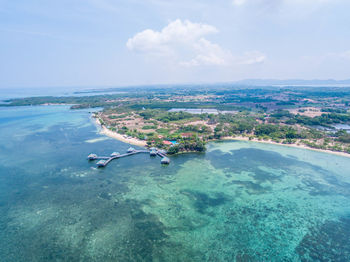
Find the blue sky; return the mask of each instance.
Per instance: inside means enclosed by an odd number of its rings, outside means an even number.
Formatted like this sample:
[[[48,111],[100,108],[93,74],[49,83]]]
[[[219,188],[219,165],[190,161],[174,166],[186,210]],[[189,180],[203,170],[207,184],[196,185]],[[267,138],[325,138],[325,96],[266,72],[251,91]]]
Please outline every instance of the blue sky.
[[[301,78],[305,79],[350,78],[350,1],[346,0],[219,0],[215,1],[203,0],[194,1],[186,0],[131,0],[125,1],[99,0],[0,0],[0,87],[99,86],[114,86],[171,83],[205,83],[234,81],[249,78],[276,78],[280,79]]]

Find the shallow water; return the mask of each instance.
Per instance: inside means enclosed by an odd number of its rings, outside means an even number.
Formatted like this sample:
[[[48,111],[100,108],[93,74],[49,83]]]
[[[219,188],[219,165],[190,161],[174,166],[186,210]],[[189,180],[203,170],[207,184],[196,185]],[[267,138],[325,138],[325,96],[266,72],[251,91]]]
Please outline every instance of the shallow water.
[[[0,249],[1,261],[350,261],[350,158],[301,149],[250,142],[226,142],[209,144],[207,154],[189,154],[172,157],[170,166],[160,166],[160,158],[151,158],[146,155],[138,155],[114,161],[106,169],[96,169],[95,164],[86,162],[86,156],[92,152],[105,156],[115,151],[125,152],[129,145],[99,135],[87,111],[71,111],[65,106],[44,107],[0,108]]]

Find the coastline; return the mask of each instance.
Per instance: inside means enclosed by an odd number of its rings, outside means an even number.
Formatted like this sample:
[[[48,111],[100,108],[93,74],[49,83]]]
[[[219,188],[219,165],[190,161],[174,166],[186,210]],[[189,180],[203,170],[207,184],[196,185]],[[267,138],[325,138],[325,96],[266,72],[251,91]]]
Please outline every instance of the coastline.
[[[112,131],[108,129],[104,126],[100,124],[99,119],[97,118],[91,117],[96,121],[94,121],[97,126],[101,128],[100,129],[99,133],[118,140],[125,143],[133,145],[142,147],[146,147],[147,144],[146,141],[143,141],[136,138],[126,138],[122,135]]]
[[[302,144],[285,144],[279,143],[272,141],[266,140],[268,141],[263,140],[259,140],[255,138],[256,139],[249,140],[249,138],[247,137],[237,136],[239,137],[226,137],[219,140],[217,141],[226,141],[231,140],[245,141],[261,143],[277,145],[282,146],[292,147],[297,148],[309,150],[326,153],[345,157],[350,158],[350,154],[343,152],[334,151],[321,149],[313,148],[307,146]]]
[[[225,137],[218,140],[216,141],[227,141],[232,140],[245,141],[261,143],[277,145],[297,148],[309,150],[326,153],[345,157],[350,158],[350,154],[344,152],[340,152],[328,150],[313,148],[307,146],[303,144],[285,144],[279,143],[269,140],[259,140],[255,138],[251,140],[250,141],[248,137],[239,136],[235,136],[237,137]],[[101,125],[98,118],[91,117],[96,121],[94,121],[97,126],[101,128],[100,133],[101,134],[118,140],[125,143],[133,145],[142,147],[146,147],[147,144],[146,141],[143,141],[136,138],[126,138],[122,135],[112,131]],[[184,152],[187,153],[191,153],[189,152]]]

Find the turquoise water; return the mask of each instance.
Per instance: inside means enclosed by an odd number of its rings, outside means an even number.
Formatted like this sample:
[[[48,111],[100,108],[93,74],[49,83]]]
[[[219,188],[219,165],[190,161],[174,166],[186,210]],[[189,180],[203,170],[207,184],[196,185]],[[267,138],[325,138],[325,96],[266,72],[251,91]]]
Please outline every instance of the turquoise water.
[[[0,261],[335,261],[350,261],[350,158],[293,148],[249,142],[210,143],[207,154],[189,154],[172,157],[170,166],[161,166],[158,158],[151,158],[146,155],[138,155],[114,161],[105,169],[96,169],[94,163],[86,162],[86,156],[91,152],[103,155],[127,150],[130,145],[99,135],[87,111],[71,111],[65,106],[0,108]]]

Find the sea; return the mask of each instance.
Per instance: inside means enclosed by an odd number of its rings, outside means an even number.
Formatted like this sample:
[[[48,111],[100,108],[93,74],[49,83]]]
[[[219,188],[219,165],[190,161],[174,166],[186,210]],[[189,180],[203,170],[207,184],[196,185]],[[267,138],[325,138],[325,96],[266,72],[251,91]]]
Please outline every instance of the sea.
[[[244,141],[227,141],[207,144],[207,153],[185,154],[170,157],[171,165],[160,165],[160,158],[140,154],[112,161],[106,168],[96,168],[96,162],[89,162],[86,157],[91,153],[107,156],[113,152],[124,152],[131,146],[102,135],[91,118],[91,110],[72,110],[67,106],[30,106],[24,107],[0,107],[0,261],[8,262],[49,261],[231,261],[350,261],[350,158],[326,153],[297,148]]]

